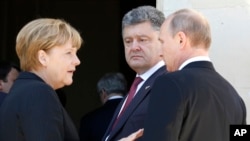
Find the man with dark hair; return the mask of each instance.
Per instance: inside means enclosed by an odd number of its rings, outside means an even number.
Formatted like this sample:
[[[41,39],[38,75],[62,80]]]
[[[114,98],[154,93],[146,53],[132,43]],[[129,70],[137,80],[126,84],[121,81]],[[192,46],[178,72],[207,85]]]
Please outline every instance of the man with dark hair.
[[[20,68],[16,65],[8,61],[1,61],[0,64],[0,104],[1,106],[2,102],[7,95],[10,90],[11,86],[12,88],[13,83],[19,74],[20,70]]]

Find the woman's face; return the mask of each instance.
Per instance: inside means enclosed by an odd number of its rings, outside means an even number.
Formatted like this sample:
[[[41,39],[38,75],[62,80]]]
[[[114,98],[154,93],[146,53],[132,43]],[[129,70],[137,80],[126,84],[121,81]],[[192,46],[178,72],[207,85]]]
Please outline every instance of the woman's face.
[[[56,46],[50,49],[50,50],[46,52],[46,60],[47,58],[45,69],[44,68],[45,72],[46,78],[45,76],[45,81],[55,89],[57,89],[63,87],[63,86],[72,84],[73,80],[73,73],[75,72],[76,68],[80,63],[80,61],[76,54],[77,52],[77,48],[73,47],[71,41],[69,41],[65,44],[60,46]]]

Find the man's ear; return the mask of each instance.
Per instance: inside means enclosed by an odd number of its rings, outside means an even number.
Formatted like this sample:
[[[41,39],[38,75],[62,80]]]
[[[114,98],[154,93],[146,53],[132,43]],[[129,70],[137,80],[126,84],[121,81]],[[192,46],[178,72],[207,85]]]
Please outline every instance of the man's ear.
[[[100,96],[101,100],[103,104],[108,100],[108,96],[105,90],[106,89],[102,89]]]
[[[39,50],[38,53],[38,59],[40,63],[44,66],[46,66],[48,61],[47,54],[44,50]]]
[[[177,33],[176,38],[177,42],[179,42],[180,46],[180,47],[184,47],[184,45],[185,45],[187,41],[187,37],[185,33],[180,31],[180,32]]]

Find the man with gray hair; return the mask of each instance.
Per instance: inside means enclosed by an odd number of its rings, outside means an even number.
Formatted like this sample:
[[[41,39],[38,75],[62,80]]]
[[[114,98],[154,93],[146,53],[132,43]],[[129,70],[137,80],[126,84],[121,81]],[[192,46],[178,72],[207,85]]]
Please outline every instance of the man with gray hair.
[[[136,74],[135,80],[132,85],[127,96],[124,99],[117,108],[115,112],[108,128],[102,141],[109,141],[118,140],[129,135],[134,132],[144,127],[144,120],[147,115],[147,111],[151,88],[156,78],[166,72],[166,67],[162,57],[161,42],[158,40],[159,36],[159,31],[161,26],[165,19],[165,17],[163,13],[154,7],[150,6],[140,6],[134,9],[133,9],[125,14],[122,20],[122,36],[124,45],[125,53],[125,57],[126,61],[132,70],[134,70]]]
[[[95,110],[88,113],[81,118],[79,133],[80,137],[80,141],[100,141],[105,133],[106,130],[118,105],[126,94],[127,92],[127,82],[123,74],[118,72],[114,72],[110,73],[107,73],[98,80],[97,85],[97,91],[101,101],[103,105]]]
[[[148,109],[148,115],[145,121],[144,133],[141,138],[145,141],[229,141],[231,136],[230,131],[230,125],[242,125],[246,124],[246,107],[243,100],[232,85],[216,71],[209,56],[209,51],[212,40],[210,26],[207,19],[199,12],[193,9],[181,9],[174,12],[167,17],[161,28],[159,39],[162,43],[163,55],[164,60],[168,67],[169,73],[163,75],[157,78],[153,87]],[[122,141],[133,141],[138,137],[142,135],[140,131],[138,131]],[[243,141],[245,138],[241,136],[239,140]]]

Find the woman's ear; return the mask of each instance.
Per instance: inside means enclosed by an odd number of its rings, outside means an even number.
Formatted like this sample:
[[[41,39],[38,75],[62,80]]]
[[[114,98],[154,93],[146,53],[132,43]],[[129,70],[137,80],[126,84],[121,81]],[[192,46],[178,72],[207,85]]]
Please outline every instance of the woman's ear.
[[[47,53],[43,50],[39,50],[38,53],[38,59],[40,63],[44,66],[48,65],[47,64],[48,58],[47,57]]]

